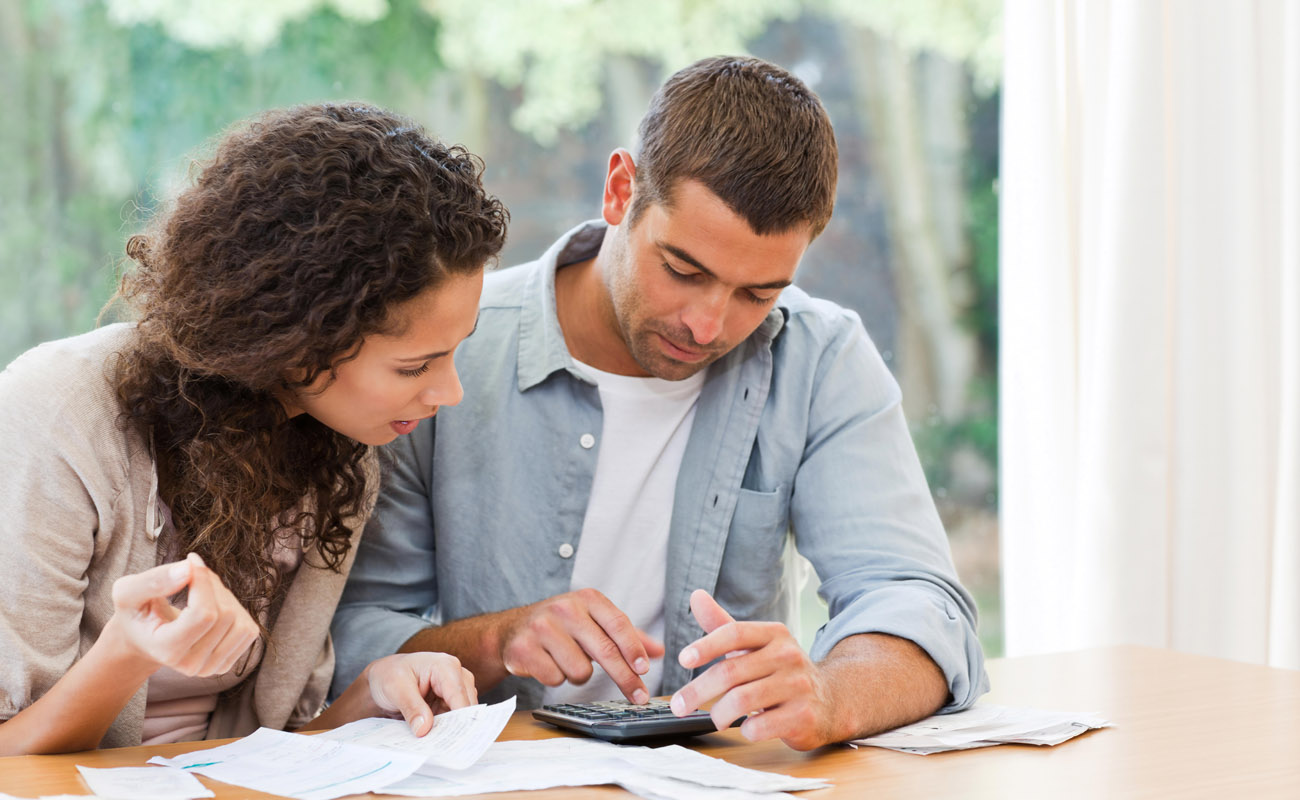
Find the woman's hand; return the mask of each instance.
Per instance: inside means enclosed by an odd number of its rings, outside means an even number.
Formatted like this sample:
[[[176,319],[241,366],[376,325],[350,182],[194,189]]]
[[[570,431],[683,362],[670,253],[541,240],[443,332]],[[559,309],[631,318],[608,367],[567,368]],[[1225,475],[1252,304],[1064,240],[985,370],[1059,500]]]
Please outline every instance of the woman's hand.
[[[229,672],[259,636],[259,626],[197,553],[190,553],[185,560],[159,566],[141,573],[121,577],[114,582],[112,593],[116,612],[105,628],[104,635],[111,636],[130,653],[153,664],[155,669],[164,665],[187,676],[207,676]],[[168,599],[187,585],[189,590],[186,608],[178,610]]]
[[[477,695],[473,674],[463,668],[456,657],[443,653],[421,652],[388,656],[370,663],[357,681],[367,680],[371,699],[381,712],[388,714],[400,714],[408,723],[416,736],[423,736],[431,730],[435,713],[477,704]]]
[[[230,670],[258,636],[258,626],[197,554],[192,554],[184,561],[162,565],[142,573],[121,577],[113,584],[114,613],[91,648],[44,694],[0,726],[0,755],[73,752],[95,748],[128,701],[161,665],[191,676],[219,674]],[[188,606],[182,610],[173,607],[168,598],[189,586]]]

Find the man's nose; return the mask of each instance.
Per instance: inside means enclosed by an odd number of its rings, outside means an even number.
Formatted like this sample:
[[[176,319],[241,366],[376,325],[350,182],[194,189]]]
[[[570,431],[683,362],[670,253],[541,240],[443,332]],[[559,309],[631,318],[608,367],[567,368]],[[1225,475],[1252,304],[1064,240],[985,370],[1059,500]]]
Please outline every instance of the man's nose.
[[[694,303],[683,313],[682,320],[691,332],[695,344],[707,345],[713,342],[722,332],[725,320],[727,301],[727,295],[721,292],[713,292]]]

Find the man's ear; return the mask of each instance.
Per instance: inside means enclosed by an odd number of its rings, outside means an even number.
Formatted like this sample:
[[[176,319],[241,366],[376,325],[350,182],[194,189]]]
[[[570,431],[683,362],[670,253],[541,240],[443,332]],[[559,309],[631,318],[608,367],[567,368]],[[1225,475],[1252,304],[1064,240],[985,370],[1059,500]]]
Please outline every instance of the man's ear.
[[[602,202],[602,217],[611,226],[618,225],[622,222],[631,206],[634,190],[634,183],[636,167],[630,152],[623,148],[618,148],[611,153],[609,161]]]

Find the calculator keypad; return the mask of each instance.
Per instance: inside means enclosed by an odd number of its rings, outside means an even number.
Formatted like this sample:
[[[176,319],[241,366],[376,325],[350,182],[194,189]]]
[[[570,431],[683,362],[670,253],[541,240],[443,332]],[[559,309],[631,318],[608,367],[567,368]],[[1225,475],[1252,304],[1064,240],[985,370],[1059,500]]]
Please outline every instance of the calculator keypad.
[[[543,710],[577,719],[592,721],[617,721],[641,719],[665,719],[676,718],[672,712],[667,701],[661,700],[651,700],[648,704],[638,705],[621,701],[610,701],[576,704],[557,704],[542,706]],[[695,714],[707,716],[707,712],[700,711]]]

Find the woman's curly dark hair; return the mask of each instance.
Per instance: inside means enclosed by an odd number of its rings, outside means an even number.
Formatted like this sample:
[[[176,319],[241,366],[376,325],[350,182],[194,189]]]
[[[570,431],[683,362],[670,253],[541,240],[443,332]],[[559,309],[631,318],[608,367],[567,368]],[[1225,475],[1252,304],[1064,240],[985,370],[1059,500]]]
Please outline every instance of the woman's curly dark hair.
[[[459,146],[447,147],[433,140],[411,121],[370,105],[311,105],[268,112],[228,132],[170,211],[155,218],[144,235],[131,237],[125,250],[137,267],[123,274],[118,295],[137,316],[137,343],[117,364],[117,392],[127,420],[151,439],[158,462],[160,493],[170,506],[181,550],[197,551],[255,617],[283,590],[271,556],[276,541],[299,545],[330,569],[340,569],[352,535],[344,523],[366,503],[365,446],[302,414],[290,419],[277,396],[311,383],[356,353],[366,335],[393,332],[389,311],[454,274],[473,275],[497,256],[504,242],[508,213],[481,185],[482,162]]]

